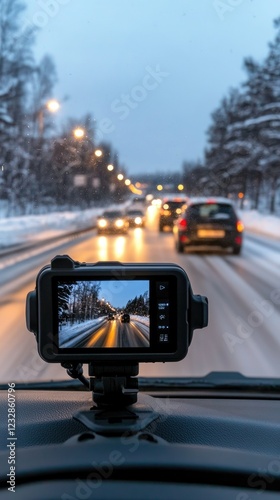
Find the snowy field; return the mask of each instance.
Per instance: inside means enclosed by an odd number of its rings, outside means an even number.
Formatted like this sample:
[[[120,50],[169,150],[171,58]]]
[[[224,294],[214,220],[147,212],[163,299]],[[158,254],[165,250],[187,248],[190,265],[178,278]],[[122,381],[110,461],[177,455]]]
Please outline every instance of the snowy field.
[[[56,212],[42,215],[26,216],[6,218],[0,218],[0,248],[3,248],[33,241],[46,240],[52,237],[67,234],[67,232],[93,227],[95,226],[97,216],[104,211],[104,208],[95,208],[82,211],[72,212],[68,211],[64,212]],[[246,210],[238,212],[245,226],[245,230],[258,234],[280,239],[280,217],[262,214],[255,210]]]

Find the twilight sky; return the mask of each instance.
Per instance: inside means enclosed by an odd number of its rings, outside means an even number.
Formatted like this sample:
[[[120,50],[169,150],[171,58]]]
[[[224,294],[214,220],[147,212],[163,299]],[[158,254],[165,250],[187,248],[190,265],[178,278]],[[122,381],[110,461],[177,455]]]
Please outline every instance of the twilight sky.
[[[180,169],[183,160],[195,160],[202,157],[206,141],[205,133],[210,123],[210,115],[230,87],[238,86],[246,77],[242,69],[243,57],[252,56],[259,61],[267,55],[267,43],[274,38],[273,20],[280,15],[280,2],[272,0],[27,0],[27,9],[24,15],[24,23],[31,23],[41,27],[37,37],[35,53],[39,60],[46,52],[52,56],[56,64],[59,81],[55,89],[55,96],[59,99],[69,95],[56,118],[59,124],[69,117],[80,118],[88,112],[92,113],[96,120],[96,140],[110,141],[119,154],[120,162],[125,164],[128,173],[175,171]]]
[[[101,282],[101,287],[99,295],[101,299],[103,298],[110,303],[113,307],[118,308],[124,308],[129,300],[131,300],[142,295],[146,292],[149,292],[149,281],[145,280],[124,281],[118,280],[120,281],[109,280],[111,281]]]

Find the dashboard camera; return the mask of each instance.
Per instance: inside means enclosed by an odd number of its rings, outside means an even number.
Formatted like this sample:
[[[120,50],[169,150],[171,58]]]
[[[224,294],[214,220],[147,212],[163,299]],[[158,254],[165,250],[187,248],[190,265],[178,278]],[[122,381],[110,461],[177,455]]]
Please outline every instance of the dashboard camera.
[[[208,302],[206,297],[193,294],[190,282],[186,273],[180,266],[173,264],[125,264],[118,262],[108,262],[86,263],[74,261],[67,255],[54,257],[50,264],[41,269],[37,277],[36,289],[28,294],[26,304],[26,316],[27,328],[35,334],[40,355],[47,363],[61,363],[71,377],[80,379],[86,385],[93,390],[93,399],[99,405],[123,405],[135,403],[137,399],[137,379],[133,378],[138,374],[138,362],[173,362],[182,360],[186,355],[191,342],[194,329],[206,327],[208,322]],[[82,364],[88,362],[89,370],[90,382],[83,377]]]
[[[204,298],[193,295],[189,280],[184,270],[175,264],[122,264],[118,262],[101,262],[94,264],[86,264],[73,261],[69,256],[57,256],[52,261],[50,266],[46,266],[39,272],[35,291],[29,293],[27,297],[27,328],[35,333],[37,339],[39,354],[47,362],[77,361],[87,363],[93,361],[135,361],[139,362],[178,361],[185,357],[195,328],[203,328],[207,323],[207,304]]]

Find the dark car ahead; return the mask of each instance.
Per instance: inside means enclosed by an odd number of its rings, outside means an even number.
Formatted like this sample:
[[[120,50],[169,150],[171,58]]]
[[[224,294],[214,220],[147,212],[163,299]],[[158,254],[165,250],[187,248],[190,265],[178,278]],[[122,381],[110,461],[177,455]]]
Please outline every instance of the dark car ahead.
[[[217,198],[213,199],[205,198],[199,198],[190,200],[186,209],[182,215],[175,223],[173,230],[177,252],[181,253],[189,246],[197,246],[201,245],[218,246],[224,248],[231,247],[234,254],[240,254],[242,246],[242,240],[243,224],[238,218],[234,206],[231,201],[225,198]]]
[[[130,321],[130,315],[127,313],[123,313],[121,316],[121,322],[124,323],[129,323]]]
[[[127,209],[126,215],[129,225],[129,227],[144,227],[145,225],[145,216],[143,211],[139,209],[129,209],[128,211]]]
[[[162,232],[166,226],[170,227],[172,228],[175,220],[180,216],[187,201],[188,200],[181,198],[176,199],[164,199],[161,205],[159,215],[159,231]]]
[[[97,234],[112,233],[119,233],[126,234],[129,226],[129,225],[126,217],[121,210],[106,210],[102,215],[98,217],[97,222]]]

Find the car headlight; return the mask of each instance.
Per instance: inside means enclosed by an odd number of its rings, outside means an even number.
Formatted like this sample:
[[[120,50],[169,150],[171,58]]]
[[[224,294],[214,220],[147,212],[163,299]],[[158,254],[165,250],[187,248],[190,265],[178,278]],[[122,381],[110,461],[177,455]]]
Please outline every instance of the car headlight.
[[[138,216],[139,217],[136,217],[134,221],[136,225],[137,224],[138,225],[142,223],[142,218]]]
[[[102,228],[106,227],[107,223],[108,222],[104,219],[100,219],[98,222],[98,226]]]
[[[115,221],[115,226],[119,228],[124,226],[124,221],[125,220],[119,219]]]

